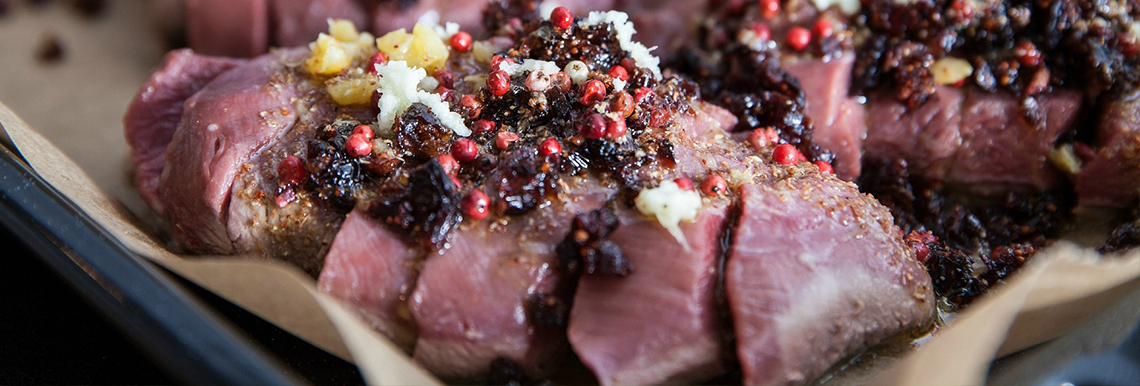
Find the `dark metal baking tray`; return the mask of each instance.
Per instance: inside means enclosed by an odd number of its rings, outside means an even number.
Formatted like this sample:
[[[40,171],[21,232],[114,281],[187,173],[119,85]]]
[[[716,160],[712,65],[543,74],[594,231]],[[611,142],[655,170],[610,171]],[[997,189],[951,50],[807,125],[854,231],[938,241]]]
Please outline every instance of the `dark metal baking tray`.
[[[321,369],[347,375],[341,376],[302,376],[320,383],[361,383],[352,365],[323,352],[193,284],[165,271],[128,250],[72,203],[37,175],[21,157],[5,146],[0,146],[0,226],[21,243],[115,326],[151,360],[177,381],[189,384],[283,385],[305,383],[291,365]],[[251,336],[251,332],[282,350],[303,353],[284,360],[268,351]],[[243,329],[234,328],[232,321],[241,324]],[[221,309],[229,319],[218,316]],[[30,258],[26,256],[9,256],[13,258]],[[59,364],[61,371],[69,367]]]

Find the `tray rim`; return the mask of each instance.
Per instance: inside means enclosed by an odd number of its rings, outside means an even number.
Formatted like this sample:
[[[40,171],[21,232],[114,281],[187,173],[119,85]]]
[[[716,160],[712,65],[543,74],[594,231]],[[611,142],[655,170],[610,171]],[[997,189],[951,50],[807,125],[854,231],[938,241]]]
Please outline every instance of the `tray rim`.
[[[126,248],[73,203],[40,177],[8,144],[0,143],[0,205],[0,225],[26,245],[36,256],[158,365],[179,382],[190,384],[293,385],[304,384],[282,364],[237,329],[151,263]]]

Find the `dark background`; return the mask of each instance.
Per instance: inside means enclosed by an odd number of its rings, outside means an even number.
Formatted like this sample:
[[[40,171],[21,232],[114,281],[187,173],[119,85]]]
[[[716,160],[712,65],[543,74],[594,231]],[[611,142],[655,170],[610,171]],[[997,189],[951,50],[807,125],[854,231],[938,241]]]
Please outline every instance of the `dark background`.
[[[177,383],[133,344],[131,340],[113,325],[17,239],[0,226],[0,253],[6,263],[0,269],[0,384],[166,384]],[[318,384],[361,384],[362,380],[356,368],[351,364],[332,356],[193,284],[168,275],[229,321],[250,335],[252,343],[262,346],[302,379]]]

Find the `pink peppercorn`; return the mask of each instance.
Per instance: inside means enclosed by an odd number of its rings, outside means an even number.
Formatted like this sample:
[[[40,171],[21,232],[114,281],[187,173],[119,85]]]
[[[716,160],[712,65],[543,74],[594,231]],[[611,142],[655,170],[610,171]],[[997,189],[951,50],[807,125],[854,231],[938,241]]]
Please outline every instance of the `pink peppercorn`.
[[[767,40],[771,39],[771,33],[770,29],[766,24],[760,23],[756,23],[752,25],[751,30],[756,38],[763,40]]]
[[[443,154],[436,157],[437,162],[438,162],[443,170],[449,175],[454,176],[458,171],[459,165],[455,159],[449,154]]]
[[[831,164],[825,161],[821,160],[817,160],[812,163],[817,166],[821,172],[829,174],[834,174],[834,170]]]
[[[361,135],[368,139],[374,139],[374,133],[371,127],[367,125],[357,125],[351,134],[354,135]]]
[[[495,122],[488,120],[479,120],[474,122],[471,129],[474,133],[484,133],[494,131],[496,126]]]
[[[540,143],[538,151],[539,155],[544,157],[548,157],[552,156],[556,157],[561,155],[561,146],[557,139],[553,138],[547,138]]]
[[[602,82],[596,79],[591,79],[582,84],[580,93],[581,95],[579,101],[585,105],[591,105],[603,99],[606,94],[606,87]]]
[[[789,46],[796,51],[802,51],[810,44],[811,38],[811,32],[802,27],[792,27],[787,33],[786,40]]]
[[[606,121],[605,137],[615,140],[624,137],[627,131],[627,126],[624,118],[615,119],[611,119],[607,118]]]
[[[369,57],[368,64],[368,72],[374,75],[379,75],[376,69],[376,65],[380,65],[388,63],[388,59],[382,52],[378,52],[373,54]]]
[[[676,178],[673,182],[681,189],[685,191],[690,191],[694,190],[694,186],[691,180],[687,178],[682,177]]]
[[[564,30],[570,28],[573,22],[573,14],[568,8],[560,6],[553,10],[550,16],[550,20],[554,27]]]
[[[510,77],[505,71],[498,70],[491,72],[486,84],[489,91],[496,96],[501,96],[506,94],[510,88]]]
[[[829,18],[825,17],[819,17],[813,25],[813,32],[817,37],[822,38],[830,37],[834,32],[833,24]]]
[[[759,0],[760,12],[763,17],[769,19],[773,18],[779,13],[781,6],[779,0]]]
[[[629,74],[627,70],[623,67],[619,65],[615,65],[610,68],[607,73],[611,77],[620,80],[624,82],[629,80]]]
[[[450,153],[455,160],[462,163],[468,163],[473,161],[478,157],[479,153],[478,146],[473,140],[466,138],[460,138],[453,142],[450,151]]]
[[[519,140],[519,137],[516,133],[508,131],[503,131],[496,134],[495,144],[497,148],[504,150],[508,149],[515,141]]]
[[[701,184],[701,189],[702,193],[708,196],[719,196],[724,195],[727,190],[727,184],[724,178],[717,174],[713,174],[706,178]]]
[[[373,146],[371,140],[360,134],[354,134],[349,136],[345,143],[345,149],[348,155],[352,157],[362,157],[370,154]]]
[[[472,36],[468,33],[464,31],[459,31],[452,35],[450,40],[450,44],[452,48],[460,52],[465,52],[469,51],[472,45],[473,41]]]
[[[579,125],[579,131],[585,138],[592,139],[599,139],[606,135],[606,124],[605,119],[601,114],[593,113],[585,118]]]
[[[308,177],[308,173],[304,166],[303,161],[299,156],[288,156],[280,162],[277,169],[278,177],[282,185],[294,185],[303,181]]]
[[[791,165],[796,163],[798,158],[800,157],[799,152],[795,147],[789,144],[778,144],[773,151],[773,159],[778,163],[785,165]]]
[[[461,210],[464,215],[475,220],[480,220],[486,218],[489,213],[489,198],[485,193],[480,190],[471,190],[461,201]]]

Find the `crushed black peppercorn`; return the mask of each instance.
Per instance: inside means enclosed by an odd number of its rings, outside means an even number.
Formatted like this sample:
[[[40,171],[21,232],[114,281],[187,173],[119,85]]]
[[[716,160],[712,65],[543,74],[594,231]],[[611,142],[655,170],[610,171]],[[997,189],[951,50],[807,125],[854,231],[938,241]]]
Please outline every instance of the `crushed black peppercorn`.
[[[633,272],[634,268],[618,246],[607,239],[620,225],[619,220],[612,210],[606,206],[592,211],[577,215],[573,220],[571,229],[565,238],[557,247],[557,252],[565,271],[571,273],[582,273],[591,275],[626,276]]]

